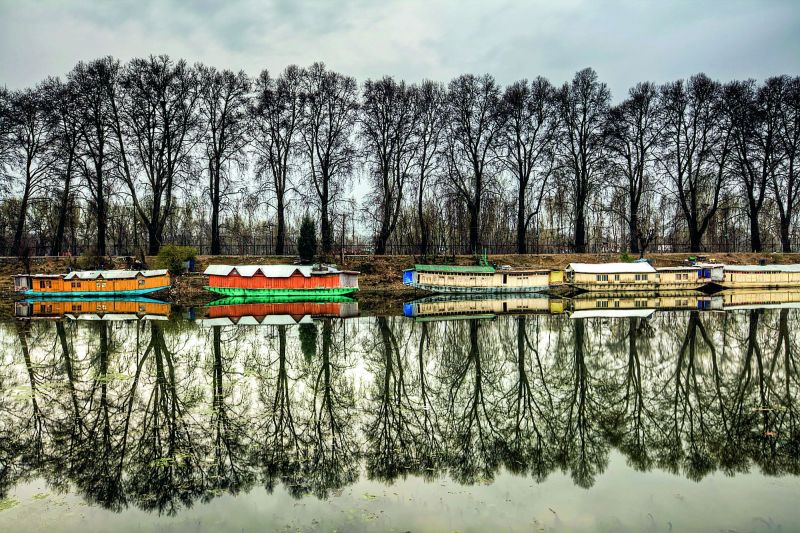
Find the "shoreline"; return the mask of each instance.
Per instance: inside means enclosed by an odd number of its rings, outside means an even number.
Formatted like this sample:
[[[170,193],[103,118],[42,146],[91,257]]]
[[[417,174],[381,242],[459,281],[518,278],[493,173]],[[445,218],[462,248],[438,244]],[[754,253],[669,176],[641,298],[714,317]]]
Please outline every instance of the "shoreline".
[[[402,270],[414,266],[418,258],[408,256],[346,256],[344,262],[336,262],[339,268],[359,271],[359,291],[352,296],[366,307],[382,307],[381,302],[409,301],[430,294],[402,284]],[[152,294],[152,298],[159,299],[180,307],[203,306],[221,297],[204,289],[208,279],[202,273],[209,264],[292,264],[295,258],[284,256],[198,256],[194,272],[172,277],[172,288]],[[621,254],[529,254],[525,255],[501,255],[489,256],[489,260],[501,265],[509,265],[513,268],[538,268],[554,270],[562,269],[572,262],[604,263],[621,261]],[[768,264],[800,263],[800,253],[726,253],[722,254],[705,254],[708,260],[728,264],[756,264],[761,260],[766,260]],[[13,290],[11,275],[25,271],[23,263],[16,257],[0,257],[0,301],[8,303],[25,298]],[[46,273],[65,272],[70,264],[74,264],[80,258],[54,257],[36,257],[30,259],[30,273]],[[669,253],[665,254],[647,254],[654,266],[672,266],[684,264],[690,254]],[[447,257],[448,262],[458,265],[474,265],[474,256]],[[124,257],[114,257],[113,268],[124,268]],[[146,261],[149,268],[157,267],[157,257],[147,257]],[[427,261],[444,263],[445,257]]]

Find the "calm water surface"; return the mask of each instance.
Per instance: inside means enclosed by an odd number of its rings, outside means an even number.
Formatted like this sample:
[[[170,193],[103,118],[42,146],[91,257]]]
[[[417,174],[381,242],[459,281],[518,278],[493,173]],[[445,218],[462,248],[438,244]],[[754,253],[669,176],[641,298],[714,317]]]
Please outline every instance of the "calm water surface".
[[[405,317],[328,318],[295,325],[211,325],[176,314],[165,320],[19,320],[0,322],[0,531],[243,531],[257,530],[314,531],[482,531],[493,529],[516,531],[800,531],[800,420],[798,416],[800,309],[753,309],[726,312],[657,312],[648,317],[572,319],[564,315],[501,316],[493,319],[421,322]]]

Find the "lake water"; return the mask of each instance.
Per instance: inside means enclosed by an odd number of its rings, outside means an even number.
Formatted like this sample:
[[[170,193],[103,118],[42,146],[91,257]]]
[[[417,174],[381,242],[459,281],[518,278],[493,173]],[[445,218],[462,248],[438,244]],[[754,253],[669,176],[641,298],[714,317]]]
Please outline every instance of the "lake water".
[[[800,352],[800,309],[749,309],[730,311],[663,311],[573,318],[563,313],[432,321],[396,316],[315,319],[294,315],[200,318],[190,311],[122,320],[30,319],[0,321],[0,531],[270,531],[800,531]]]

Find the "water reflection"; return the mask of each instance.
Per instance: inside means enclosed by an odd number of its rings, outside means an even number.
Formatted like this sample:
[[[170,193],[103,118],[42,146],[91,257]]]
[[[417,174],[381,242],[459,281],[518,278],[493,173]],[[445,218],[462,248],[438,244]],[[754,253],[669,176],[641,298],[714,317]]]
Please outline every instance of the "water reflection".
[[[612,449],[618,449],[637,470],[663,469],[698,481],[716,470],[733,475],[756,469],[768,475],[799,474],[800,438],[795,400],[798,390],[797,329],[799,316],[797,310],[748,308],[728,312],[664,311],[644,316],[572,318],[567,314],[552,314],[548,313],[498,317],[493,320],[417,321],[401,317],[332,318],[339,312],[287,313],[293,324],[256,320],[258,327],[245,327],[230,319],[225,325],[180,319],[115,321],[23,320],[0,323],[4,363],[0,368],[0,499],[21,481],[42,476],[57,491],[77,490],[87,501],[115,511],[131,507],[168,514],[226,493],[236,494],[260,484],[270,490],[282,484],[295,496],[331,496],[362,477],[388,482],[411,475],[434,479],[446,474],[463,484],[491,481],[501,468],[542,481],[555,471],[566,471],[579,487],[591,487],[607,466]]]

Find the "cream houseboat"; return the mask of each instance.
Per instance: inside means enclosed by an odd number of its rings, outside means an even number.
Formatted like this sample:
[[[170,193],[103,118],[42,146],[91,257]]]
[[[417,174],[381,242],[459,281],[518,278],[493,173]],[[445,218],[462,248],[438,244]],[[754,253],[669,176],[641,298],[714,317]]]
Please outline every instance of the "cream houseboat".
[[[498,293],[535,292],[544,291],[563,282],[563,272],[540,269],[527,269],[511,270],[497,269],[491,266],[416,265],[413,269],[404,270],[403,283],[418,289],[440,293]]]
[[[800,265],[796,264],[788,265],[724,265],[724,278],[721,283],[724,288],[759,288],[782,287],[800,287]]]
[[[565,271],[565,282],[578,289],[595,292],[650,291],[674,291],[699,290],[713,283],[720,283],[723,278],[723,265],[702,265],[655,268],[647,262],[636,262],[632,263],[607,263],[601,264],[571,263]]]

